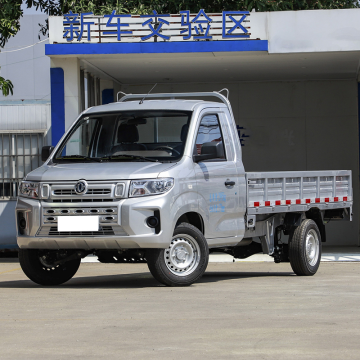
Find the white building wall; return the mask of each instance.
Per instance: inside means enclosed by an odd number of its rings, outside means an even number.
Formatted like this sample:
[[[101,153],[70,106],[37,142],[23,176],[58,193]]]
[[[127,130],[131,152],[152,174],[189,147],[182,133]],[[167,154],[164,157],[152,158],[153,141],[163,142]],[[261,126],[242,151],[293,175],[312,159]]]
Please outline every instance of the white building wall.
[[[359,245],[359,153],[357,95],[357,82],[353,80],[347,81],[304,81],[282,82],[246,82],[226,84],[179,84],[157,85],[156,92],[214,91],[227,87],[230,91],[230,99],[237,125],[246,128],[240,133],[250,137],[244,137],[243,158],[246,171],[322,170],[333,170],[337,169],[352,170],[353,174],[354,206],[354,222],[334,222],[327,225],[328,241],[326,245]],[[147,85],[122,86],[122,91],[132,93],[147,93],[151,87]]]
[[[49,42],[47,40],[28,48],[20,50],[22,48],[36,43],[47,38],[42,36],[38,38],[40,28],[38,24],[40,23],[44,24],[47,17],[46,15],[24,15],[20,21],[20,30],[16,36],[10,39],[0,53],[0,72],[1,76],[12,81],[14,85],[14,95],[10,95],[5,98],[0,92],[0,106],[2,101],[32,101],[50,102],[50,59],[45,54],[45,44]]]
[[[280,53],[297,53],[337,51],[356,51],[360,50],[360,43],[359,39],[360,33],[360,9],[335,9],[331,10],[315,10],[267,12],[269,49],[269,54]]]
[[[50,104],[27,104],[22,105],[0,105],[0,131],[21,130],[40,130],[38,129],[47,130],[51,126],[50,111]]]

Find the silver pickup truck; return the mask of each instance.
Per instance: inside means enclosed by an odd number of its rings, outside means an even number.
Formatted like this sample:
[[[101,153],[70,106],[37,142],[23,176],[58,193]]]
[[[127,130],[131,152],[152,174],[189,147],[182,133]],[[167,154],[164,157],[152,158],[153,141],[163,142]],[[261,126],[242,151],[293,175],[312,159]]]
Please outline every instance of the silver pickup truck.
[[[44,164],[27,175],[20,185],[16,213],[20,264],[25,274],[33,281],[42,285],[58,285],[71,279],[79,268],[81,259],[92,253],[102,263],[146,262],[153,276],[163,284],[173,286],[189,285],[200,279],[206,269],[210,252],[224,252],[236,258],[245,258],[257,253],[264,253],[273,257],[275,262],[289,262],[296,275],[315,275],[320,263],[322,242],[326,241],[325,224],[329,221],[352,221],[352,188],[351,171],[306,171],[246,173],[242,161],[242,151],[230,103],[220,92],[194,93],[125,95],[116,103],[93,107],[83,112],[55,147],[44,147],[42,154]],[[217,101],[198,100],[214,96]]]

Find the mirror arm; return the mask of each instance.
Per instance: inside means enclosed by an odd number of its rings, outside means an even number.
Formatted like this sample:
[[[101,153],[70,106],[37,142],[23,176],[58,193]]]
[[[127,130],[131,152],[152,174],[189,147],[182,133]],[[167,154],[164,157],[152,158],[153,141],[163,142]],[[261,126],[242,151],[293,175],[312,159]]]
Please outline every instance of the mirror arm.
[[[203,154],[201,155],[193,155],[193,161],[197,163],[201,161],[206,160],[212,159],[215,157],[211,154]]]

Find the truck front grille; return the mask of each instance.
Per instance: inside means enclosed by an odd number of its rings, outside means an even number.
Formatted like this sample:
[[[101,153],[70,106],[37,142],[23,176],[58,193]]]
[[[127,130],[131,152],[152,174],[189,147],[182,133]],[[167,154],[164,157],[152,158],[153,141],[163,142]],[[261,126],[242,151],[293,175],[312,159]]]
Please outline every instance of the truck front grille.
[[[112,227],[113,226],[100,226],[100,227],[99,231],[79,231],[63,232],[65,231],[59,232],[56,227],[51,227],[48,233],[49,236],[108,236],[115,235],[115,233]]]
[[[88,189],[86,193],[88,195],[106,195],[111,193],[111,189],[105,189],[91,188],[93,189]],[[54,195],[63,196],[77,196],[75,190],[71,189],[57,189],[59,190],[54,190]]]
[[[69,198],[67,199],[55,199],[50,201],[53,203],[75,203],[94,202],[112,202],[120,200],[121,199],[115,199],[107,198],[103,199],[99,198],[100,199],[88,198]]]
[[[80,195],[75,192],[76,181],[69,181],[65,182],[56,182],[48,184],[50,188],[48,199],[44,199],[41,201],[48,203],[82,203],[105,202],[112,202],[120,200],[122,198],[126,197],[125,195],[128,181],[113,182],[113,181],[106,182],[88,181],[88,186],[86,192]],[[118,185],[122,186],[122,193],[121,193],[115,195],[115,189],[118,189]]]

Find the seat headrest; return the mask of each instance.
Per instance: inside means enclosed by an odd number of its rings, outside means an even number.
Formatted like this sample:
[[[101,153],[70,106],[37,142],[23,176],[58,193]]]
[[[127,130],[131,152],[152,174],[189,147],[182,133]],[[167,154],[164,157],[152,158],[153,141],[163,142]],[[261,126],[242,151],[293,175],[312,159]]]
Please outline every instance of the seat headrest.
[[[186,140],[187,135],[189,126],[187,125],[189,124],[186,124],[182,126],[181,133],[181,141],[184,143]]]
[[[117,142],[120,143],[134,143],[138,141],[139,139],[139,135],[138,130],[136,125],[121,124],[118,129],[117,138]]]

